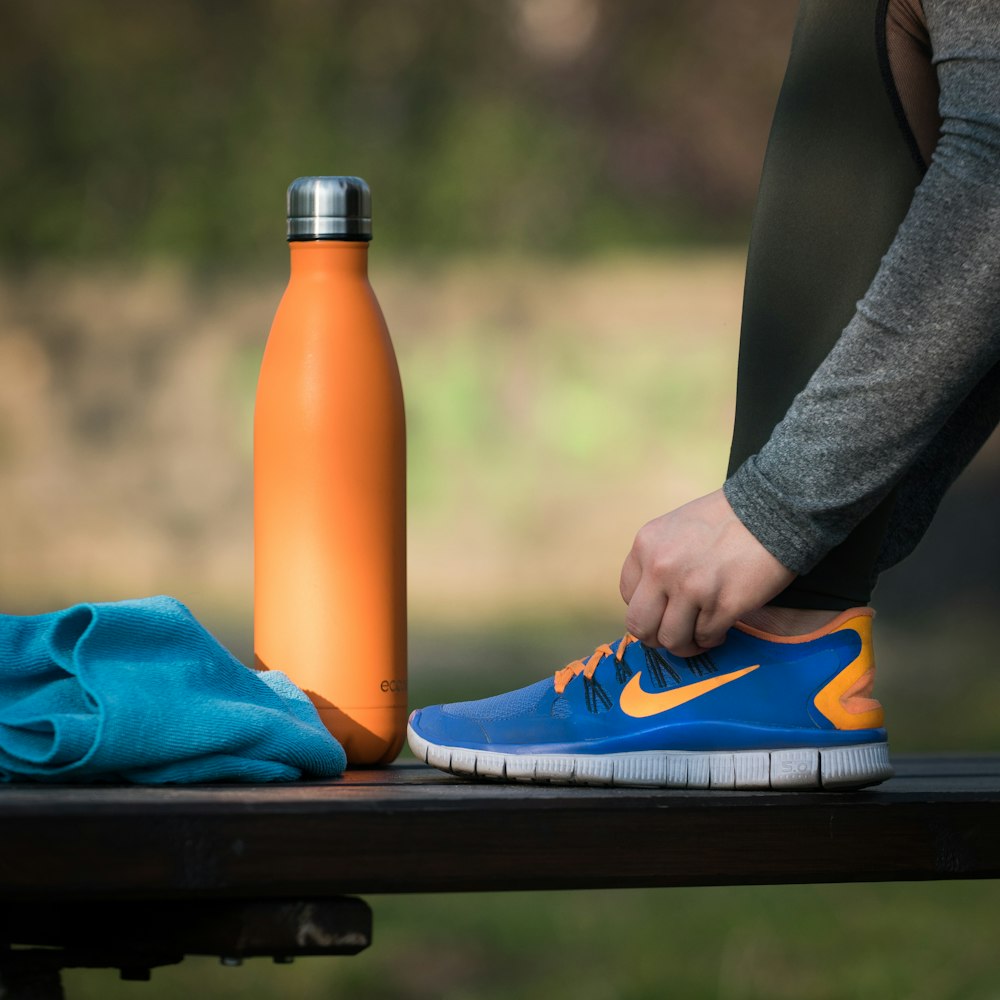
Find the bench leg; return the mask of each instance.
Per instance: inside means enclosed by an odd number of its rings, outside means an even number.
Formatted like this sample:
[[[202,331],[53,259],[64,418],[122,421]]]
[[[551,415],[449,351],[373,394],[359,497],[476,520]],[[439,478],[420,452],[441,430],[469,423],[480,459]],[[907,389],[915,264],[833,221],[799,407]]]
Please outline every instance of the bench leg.
[[[61,966],[44,952],[30,951],[14,951],[7,949],[0,956],[0,1000],[63,1000],[64,996],[61,979]]]

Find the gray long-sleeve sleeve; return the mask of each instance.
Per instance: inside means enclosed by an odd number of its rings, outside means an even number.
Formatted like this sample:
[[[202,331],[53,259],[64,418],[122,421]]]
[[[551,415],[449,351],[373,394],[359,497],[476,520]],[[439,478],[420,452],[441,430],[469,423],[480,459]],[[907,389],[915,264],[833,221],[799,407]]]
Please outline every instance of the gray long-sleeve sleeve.
[[[873,282],[839,340],[760,451],[742,464],[724,485],[724,492],[740,520],[790,570],[807,572],[872,510],[928,447],[964,399],[1000,359],[1000,4],[995,0],[923,0],[940,86],[941,136],[930,165]]]

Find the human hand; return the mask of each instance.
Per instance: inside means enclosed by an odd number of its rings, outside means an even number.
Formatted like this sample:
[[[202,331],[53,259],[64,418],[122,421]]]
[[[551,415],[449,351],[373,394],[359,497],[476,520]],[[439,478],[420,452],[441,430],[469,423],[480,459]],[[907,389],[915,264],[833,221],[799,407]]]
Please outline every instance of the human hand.
[[[645,644],[665,647],[677,656],[692,657],[724,642],[727,630],[742,616],[757,609],[788,586],[796,576],[763,547],[737,517],[720,489],[649,522],[639,531],[622,568],[620,590],[628,608],[625,627]]]

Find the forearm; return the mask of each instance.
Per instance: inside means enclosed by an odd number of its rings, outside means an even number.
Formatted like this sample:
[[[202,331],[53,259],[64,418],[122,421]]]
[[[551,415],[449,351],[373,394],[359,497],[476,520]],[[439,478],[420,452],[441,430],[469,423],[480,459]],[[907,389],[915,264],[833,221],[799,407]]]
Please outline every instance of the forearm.
[[[725,485],[726,496],[745,525],[783,564],[800,573],[809,569],[873,509],[1000,356],[1000,84],[996,16],[981,4],[938,5],[927,0],[942,90],[943,133],[932,164],[873,283],[839,341],[760,452],[745,463]]]

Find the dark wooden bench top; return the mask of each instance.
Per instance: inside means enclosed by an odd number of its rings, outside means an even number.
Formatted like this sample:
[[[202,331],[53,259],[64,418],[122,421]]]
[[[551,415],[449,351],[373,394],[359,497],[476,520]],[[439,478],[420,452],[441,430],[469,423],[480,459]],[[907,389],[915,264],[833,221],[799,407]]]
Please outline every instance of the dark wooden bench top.
[[[0,789],[0,899],[31,901],[62,899],[234,899],[323,898],[343,894],[1000,877],[1000,756],[896,756],[897,777],[877,788],[850,793],[714,792],[514,785],[470,782],[413,763],[380,771],[356,771],[335,782],[268,786],[102,787],[8,786]]]

